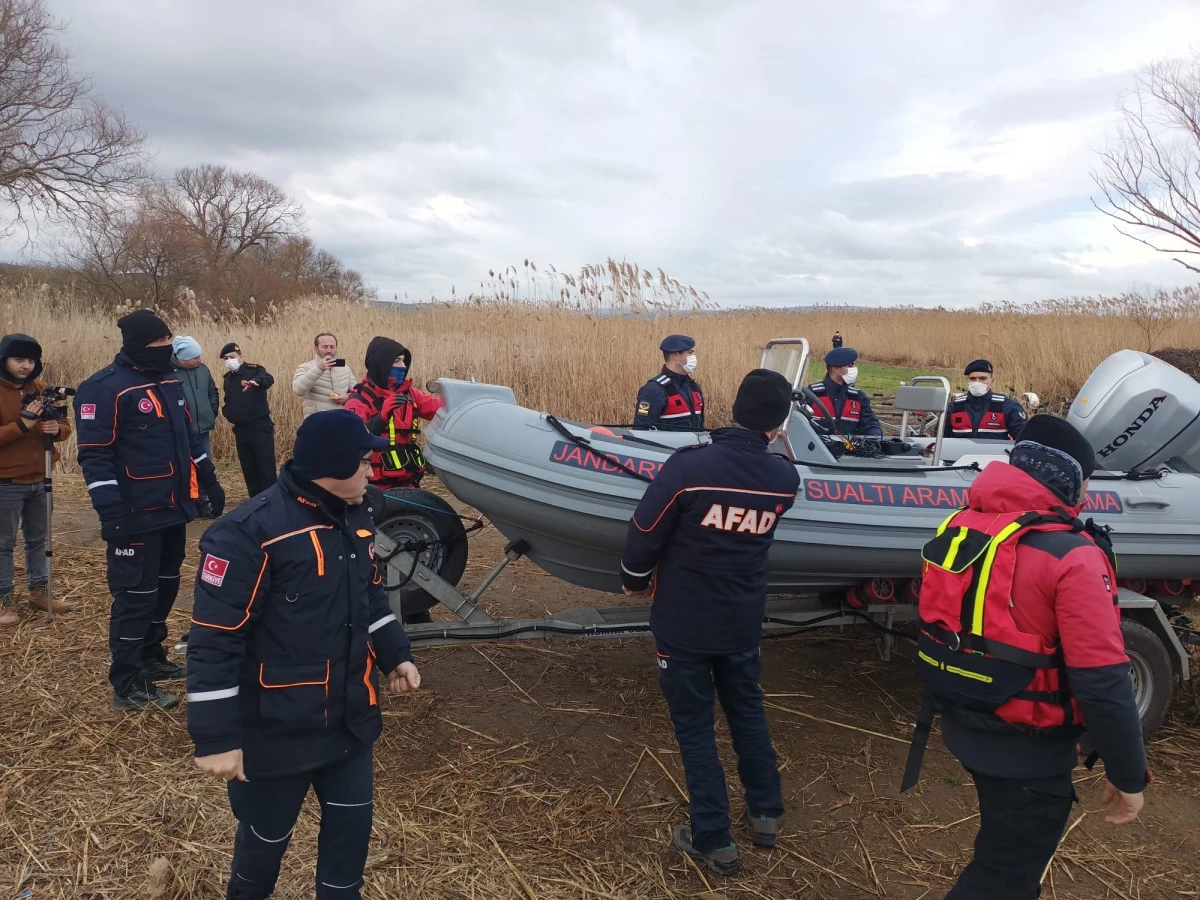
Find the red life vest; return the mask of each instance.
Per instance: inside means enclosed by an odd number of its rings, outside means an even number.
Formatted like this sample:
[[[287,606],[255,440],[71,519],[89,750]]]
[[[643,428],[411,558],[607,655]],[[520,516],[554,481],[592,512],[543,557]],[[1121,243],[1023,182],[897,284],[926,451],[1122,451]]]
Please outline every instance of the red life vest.
[[[919,606],[921,623],[917,664],[926,692],[901,790],[915,785],[934,713],[941,712],[972,729],[1004,733],[1023,732],[1033,738],[1075,737],[1084,730],[1079,706],[1069,692],[1062,652],[1057,640],[1020,631],[1009,612],[1020,537],[1035,531],[1085,531],[1085,526],[1060,507],[1054,510],[995,515],[964,508],[951,515],[921,551],[924,561]]]
[[[957,397],[952,403],[949,423],[951,436],[960,437],[971,437],[976,435],[984,437],[1008,437],[1008,427],[1004,413],[1004,406],[1007,398],[1003,395],[993,393],[976,429],[968,409],[966,396]]]
[[[702,393],[697,389],[688,388],[691,404],[676,382],[665,375],[660,375],[655,379],[664,389],[666,396],[666,404],[659,420],[668,423],[682,424],[681,420],[694,417],[693,425],[698,430],[703,430],[703,413],[704,401]]]
[[[840,424],[844,422],[853,424],[856,430],[861,419],[862,403],[848,394],[843,404],[841,415],[837,415],[833,399],[826,393],[819,393],[817,398],[821,405],[831,418],[836,420],[840,430]]]
[[[425,461],[419,447],[414,441],[420,432],[420,422],[413,399],[406,394],[398,394],[394,410],[381,436],[388,436],[391,447],[372,454],[371,482],[417,484],[425,473]],[[383,394],[365,382],[355,387],[354,392],[369,405],[376,415],[381,415],[384,402],[390,394]]]

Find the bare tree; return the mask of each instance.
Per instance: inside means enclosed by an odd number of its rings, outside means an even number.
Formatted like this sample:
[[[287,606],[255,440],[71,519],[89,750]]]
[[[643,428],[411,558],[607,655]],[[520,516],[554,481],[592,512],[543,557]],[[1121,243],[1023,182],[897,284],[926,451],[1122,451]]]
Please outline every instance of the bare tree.
[[[19,223],[27,210],[71,215],[92,207],[105,195],[133,193],[144,179],[144,136],[119,112],[90,97],[90,81],[72,72],[67,53],[55,40],[63,25],[50,18],[43,0],[0,0],[0,201]]]
[[[1200,272],[1199,266],[1179,257],[1200,258],[1200,53],[1191,58],[1159,61],[1145,68],[1138,76],[1134,90],[1120,103],[1125,123],[1117,137],[1100,154],[1101,166],[1091,174],[1102,193],[1107,208],[1093,199],[1095,207],[1115,220],[1117,231],[1157,251],[1177,255],[1174,260],[1194,272]]]

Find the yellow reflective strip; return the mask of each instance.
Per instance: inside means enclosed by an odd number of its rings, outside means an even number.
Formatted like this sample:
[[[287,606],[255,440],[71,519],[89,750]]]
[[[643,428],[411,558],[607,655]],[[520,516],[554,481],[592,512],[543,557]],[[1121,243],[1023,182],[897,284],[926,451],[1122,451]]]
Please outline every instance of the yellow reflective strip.
[[[969,531],[968,527],[960,526],[958,536],[953,539],[942,567],[952,571],[957,552]]]
[[[1000,531],[991,541],[987,550],[980,571],[980,576],[974,599],[974,605],[972,618],[971,633],[977,635],[983,635],[984,601],[995,557],[1002,543],[1023,527],[1019,522],[1013,522]]]
[[[986,683],[992,683],[994,679],[992,677],[953,666],[948,665],[944,668],[947,672],[965,677]]]
[[[941,668],[941,664],[938,660],[919,650],[918,655],[920,659],[935,667]]]
[[[959,509],[954,512],[943,521],[937,530],[935,536],[940,536],[947,528],[958,513],[963,510]]]

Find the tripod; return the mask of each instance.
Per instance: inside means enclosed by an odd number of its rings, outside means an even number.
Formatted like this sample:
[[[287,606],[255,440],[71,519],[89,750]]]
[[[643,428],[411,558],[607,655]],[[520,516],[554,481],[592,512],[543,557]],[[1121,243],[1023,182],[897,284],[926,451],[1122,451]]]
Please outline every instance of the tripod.
[[[52,623],[54,616],[54,603],[52,557],[52,524],[53,502],[52,488],[53,480],[53,446],[55,438],[51,435],[43,435],[45,458],[44,493],[45,497],[47,529],[45,551],[47,580],[45,588],[47,621]]]

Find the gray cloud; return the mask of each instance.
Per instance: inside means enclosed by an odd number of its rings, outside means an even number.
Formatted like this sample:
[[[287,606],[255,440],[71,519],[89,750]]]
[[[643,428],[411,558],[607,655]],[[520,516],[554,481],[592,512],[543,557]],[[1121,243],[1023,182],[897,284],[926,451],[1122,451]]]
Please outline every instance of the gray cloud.
[[[1110,126],[1113,103],[1137,67],[1157,56],[1184,53],[1200,13],[1188,0],[1148,0],[1131,21],[1124,0],[1067,0],[1052,7],[1026,0],[870,0],[861,4],[797,4],[781,0],[460,0],[449,5],[210,0],[50,0],[53,10],[71,22],[66,42],[101,94],[147,128],[163,169],[209,160],[252,169],[278,182],[304,203],[314,238],[378,284],[381,294],[446,295],[526,257],[567,270],[612,256],[662,268],[727,303],[843,302],[953,304],[1118,290],[1135,281],[1178,282],[1186,273],[1168,262],[1148,260],[1090,210],[1089,155]]]

